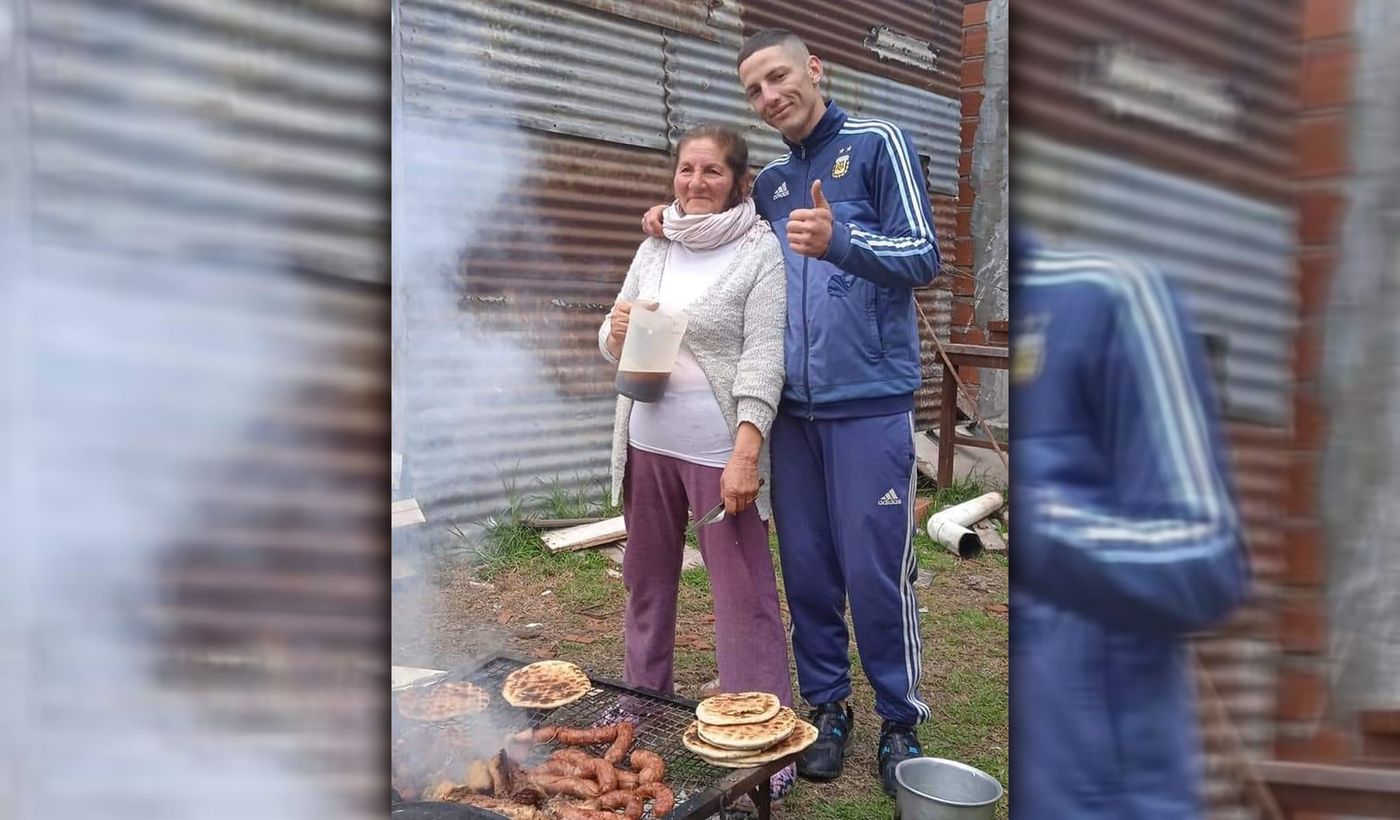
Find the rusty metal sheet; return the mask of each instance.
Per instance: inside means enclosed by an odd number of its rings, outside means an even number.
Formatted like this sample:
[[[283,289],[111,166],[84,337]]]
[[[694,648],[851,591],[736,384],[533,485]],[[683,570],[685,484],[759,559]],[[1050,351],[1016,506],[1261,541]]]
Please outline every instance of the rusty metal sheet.
[[[857,71],[838,64],[828,64],[830,96],[853,116],[875,118],[890,121],[910,135],[919,154],[927,159],[926,178],[931,190],[945,194],[956,194],[958,190],[958,162],[961,151],[961,134],[962,118],[961,103],[956,99],[917,89],[881,76]]]
[[[1298,1],[1252,0],[1225,4],[1207,0],[1146,0],[1129,4],[1112,0],[1025,0],[1018,2],[1011,31],[1012,77],[1011,114],[1018,133],[1040,132],[1084,147],[1124,156],[1282,204],[1292,196],[1291,132],[1296,104],[1293,82],[1297,59]]]
[[[56,0],[30,5],[27,37],[34,229],[64,243],[165,253],[178,250],[198,259],[216,253],[230,258],[273,257],[281,264],[326,275],[367,279],[386,276],[386,265],[365,262],[382,258],[388,173],[376,158],[388,142],[387,124],[364,106],[385,94],[381,36],[371,28],[384,19],[349,5],[305,12],[154,0],[141,9],[82,0]],[[248,43],[304,36],[306,48],[269,50],[256,59],[249,58]],[[91,220],[92,209],[104,209],[108,219]]]
[[[402,211],[396,222],[396,276],[404,306],[395,323],[404,329],[397,356],[396,388],[401,394],[406,475],[434,531],[456,525],[477,536],[470,525],[506,509],[513,494],[536,495],[550,482],[600,492],[607,473],[614,403],[613,371],[597,351],[596,332],[641,241],[640,218],[646,207],[670,198],[671,159],[664,153],[524,130],[459,132],[450,125],[405,119]],[[511,168],[510,179],[485,192],[487,168]],[[488,209],[473,211],[472,194],[490,198]]]
[[[1215,185],[1013,129],[1013,195],[1019,216],[1046,244],[1123,253],[1152,260],[1181,286],[1201,331],[1225,339],[1223,398],[1231,415],[1272,423],[1285,423],[1291,410],[1293,337],[1296,321],[1296,271],[1292,261],[1296,219],[1292,209],[1247,197]]]
[[[763,123],[753,112],[741,93],[735,70],[736,47],[673,34],[666,42],[668,116],[672,146],[686,128],[705,123],[728,124],[739,128],[748,140],[753,163],[760,166],[788,150],[777,131]],[[920,155],[927,159],[926,176],[934,191],[956,194],[962,118],[961,105],[957,100],[832,62],[826,62],[823,92],[853,115],[889,120],[909,133]]]
[[[1287,487],[1291,432],[1281,427],[1230,422],[1225,432],[1228,443],[1253,576],[1252,595],[1224,627],[1194,638],[1193,644],[1232,725],[1224,734],[1209,714],[1205,698],[1197,698],[1197,710],[1204,747],[1205,792],[1212,817],[1249,817],[1249,803],[1242,793],[1240,777],[1229,750],[1237,738],[1253,756],[1271,757],[1275,738],[1276,692],[1281,657],[1277,639],[1277,618],[1282,599],[1283,545],[1283,502]]]
[[[597,352],[596,331],[642,238],[638,225],[643,208],[668,197],[671,163],[666,154],[520,130],[495,137],[497,151],[483,147],[493,140],[480,131],[454,137],[450,128],[409,119],[406,126],[416,133],[431,132],[436,150],[408,150],[403,174],[406,181],[396,225],[431,235],[441,231],[431,226],[453,211],[453,193],[481,188],[481,162],[518,169],[492,206],[474,218],[465,211],[447,249],[424,255],[396,231],[396,254],[417,262],[395,264],[404,306],[394,324],[406,332],[396,351],[396,388],[403,406],[406,475],[435,533],[454,526],[479,537],[472,525],[506,509],[512,497],[544,494],[552,485],[601,493],[607,473],[614,403],[613,372]],[[922,291],[918,299],[946,341],[951,303],[946,286]],[[951,258],[956,207],[952,197],[939,196],[935,220],[943,253]],[[919,418],[929,423],[937,416],[937,393],[926,389],[918,394]],[[446,148],[453,137],[476,147],[476,157]],[[925,342],[924,360],[932,373],[939,374],[931,342]],[[447,276],[431,274],[431,266],[447,259]]]
[[[747,103],[738,80],[735,61],[739,46],[737,42],[713,42],[683,35],[666,35],[665,51],[668,131],[673,149],[680,134],[688,128],[703,124],[718,123],[739,129],[749,143],[751,162],[759,167],[787,151],[779,133],[761,121]]]
[[[956,99],[959,95],[962,49],[963,0],[871,0],[855,4],[828,0],[798,4],[776,0],[744,0],[743,23],[745,36],[766,28],[785,28],[800,36],[818,58]]]
[[[953,197],[938,195],[930,190],[930,199],[934,215],[934,226],[943,263],[942,269],[932,285],[916,291],[916,300],[939,340],[945,344],[949,342],[952,308],[951,278],[958,273],[949,262],[955,254],[957,200]],[[936,429],[941,402],[942,361],[922,319],[918,325],[923,383],[915,395],[915,421],[917,430]]]
[[[662,75],[662,32],[657,28],[589,9],[538,0],[498,0],[489,4],[459,0],[409,0],[400,6],[402,113],[436,119],[473,120],[485,117],[500,118],[539,130],[658,149],[667,148]]]
[[[608,14],[633,20],[660,28],[706,39],[733,41],[739,37],[740,14],[740,0],[707,0],[700,2],[693,0],[567,0],[567,2]]]
[[[296,3],[147,0],[137,4],[78,0],[0,3],[0,63],[22,62],[23,72],[5,73],[6,98],[5,153],[3,245],[6,257],[5,340],[0,346],[7,405],[24,431],[13,450],[0,443],[28,502],[15,540],[5,522],[3,618],[34,646],[62,647],[62,652],[19,652],[20,665],[48,682],[48,698],[27,700],[17,764],[36,775],[18,802],[19,814],[76,814],[99,802],[108,816],[191,816],[191,805],[218,805],[232,815],[259,816],[270,776],[281,794],[318,793],[348,817],[370,817],[368,794],[382,795],[382,778],[370,776],[380,744],[360,690],[382,666],[386,593],[384,521],[388,330],[387,8],[366,0],[308,0]],[[200,765],[221,776],[199,778],[169,741],[177,734],[194,745],[223,750]],[[84,699],[72,689],[93,666],[102,666],[106,699]],[[84,774],[58,788],[46,773],[64,769]],[[339,771],[337,779],[297,776],[304,771]],[[52,618],[51,600],[64,600],[63,617]],[[8,368],[17,346],[23,367]]]

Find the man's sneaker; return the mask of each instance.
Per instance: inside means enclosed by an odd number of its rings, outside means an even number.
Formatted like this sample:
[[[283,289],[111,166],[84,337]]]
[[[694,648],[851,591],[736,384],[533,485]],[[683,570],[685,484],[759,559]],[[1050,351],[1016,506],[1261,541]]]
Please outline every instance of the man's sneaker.
[[[901,761],[922,756],[922,749],[914,726],[885,720],[882,725],[877,758],[879,771],[884,789],[887,795],[894,797],[896,792],[895,768]]]
[[[834,780],[842,773],[845,757],[848,752],[853,730],[853,712],[843,701],[817,705],[810,713],[809,720],[818,730],[817,738],[798,760],[797,767],[798,774],[803,778],[820,781]]]

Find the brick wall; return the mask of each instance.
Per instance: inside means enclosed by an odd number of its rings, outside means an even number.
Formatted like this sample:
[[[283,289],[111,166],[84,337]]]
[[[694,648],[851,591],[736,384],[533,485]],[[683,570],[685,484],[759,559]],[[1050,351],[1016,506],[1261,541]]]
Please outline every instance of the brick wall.
[[[963,15],[963,58],[961,80],[962,121],[955,245],[955,256],[951,261],[957,272],[949,278],[952,297],[950,341],[956,344],[984,344],[990,342],[986,329],[977,325],[975,315],[974,244],[972,234],[972,222],[975,193],[972,178],[973,154],[985,84],[984,68],[988,37],[987,24],[987,0],[965,3]],[[977,369],[963,367],[959,373],[971,400],[975,402],[978,395],[979,373]]]
[[[1330,725],[1322,719],[1328,699],[1325,608],[1326,548],[1318,522],[1317,478],[1325,428],[1325,409],[1320,397],[1318,381],[1323,321],[1332,273],[1338,259],[1337,241],[1344,209],[1343,188],[1348,170],[1347,142],[1355,49],[1350,35],[1354,9],[1352,0],[1304,0],[1300,23],[1299,120],[1295,135],[1298,194],[1298,332],[1295,344],[1296,389],[1285,510],[1283,597],[1276,616],[1283,658],[1278,679],[1276,753],[1282,759],[1338,762],[1355,758],[1359,748],[1353,728]]]

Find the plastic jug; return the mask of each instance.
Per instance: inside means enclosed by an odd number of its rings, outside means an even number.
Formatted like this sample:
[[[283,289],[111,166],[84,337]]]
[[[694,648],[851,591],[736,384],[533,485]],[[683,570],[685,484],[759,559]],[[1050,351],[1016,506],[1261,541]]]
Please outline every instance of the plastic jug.
[[[688,322],[688,316],[683,311],[669,311],[653,302],[639,300],[634,302],[619,362],[615,385],[619,393],[640,402],[655,402],[662,397],[676,360]]]

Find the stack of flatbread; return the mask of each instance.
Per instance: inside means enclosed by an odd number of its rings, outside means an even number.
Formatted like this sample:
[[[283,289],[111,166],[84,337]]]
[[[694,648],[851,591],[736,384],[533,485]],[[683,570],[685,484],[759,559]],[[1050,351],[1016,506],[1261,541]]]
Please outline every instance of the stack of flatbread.
[[[682,741],[685,747],[713,765],[731,768],[748,768],[776,760],[806,749],[817,738],[817,729],[810,724],[799,719],[791,708],[781,706],[776,696],[769,693],[749,692],[713,696],[701,702],[696,709],[697,718],[684,732]]]

